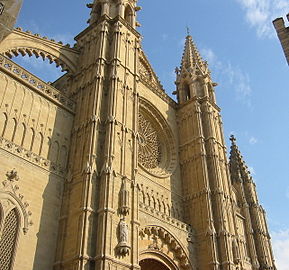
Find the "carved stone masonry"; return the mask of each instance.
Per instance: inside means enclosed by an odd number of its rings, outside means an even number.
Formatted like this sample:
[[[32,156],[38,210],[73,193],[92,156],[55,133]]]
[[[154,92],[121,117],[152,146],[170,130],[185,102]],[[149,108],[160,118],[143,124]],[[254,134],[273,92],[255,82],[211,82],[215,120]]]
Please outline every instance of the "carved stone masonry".
[[[119,213],[124,216],[128,215],[129,213],[130,208],[129,203],[129,198],[130,194],[128,188],[127,190],[127,185],[125,177],[122,181],[122,184],[120,192],[120,204]]]
[[[128,231],[129,229],[124,218],[123,217],[120,221],[119,226],[119,242],[117,246],[117,251],[119,255],[124,256],[128,255],[130,250],[130,246],[128,244]]]
[[[23,232],[25,235],[28,231],[28,227],[33,225],[33,223],[31,219],[32,212],[28,210],[29,204],[28,202],[24,200],[24,196],[20,193],[19,192],[19,187],[14,183],[19,180],[18,172],[17,172],[14,167],[12,170],[7,172],[6,175],[7,179],[2,182],[3,187],[0,187],[0,202],[4,208],[10,207],[8,208],[10,209],[16,207],[21,215],[22,215],[23,225],[22,223]]]

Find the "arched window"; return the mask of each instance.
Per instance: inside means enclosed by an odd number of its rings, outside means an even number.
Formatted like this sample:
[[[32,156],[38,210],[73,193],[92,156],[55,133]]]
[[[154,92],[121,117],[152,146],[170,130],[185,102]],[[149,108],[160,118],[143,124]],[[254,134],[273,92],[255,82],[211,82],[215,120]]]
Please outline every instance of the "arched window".
[[[91,13],[91,17],[89,21],[90,23],[91,24],[92,24],[98,20],[101,16],[102,12],[102,8],[101,4],[98,4],[94,7],[93,8]]]
[[[17,239],[19,231],[19,214],[16,208],[14,208],[7,214],[1,225],[0,230],[1,234],[0,235],[0,250],[1,266],[1,270],[11,270],[13,262],[15,255]]]
[[[127,5],[125,9],[125,13],[124,17],[127,22],[131,25],[133,24],[133,11],[131,7],[129,6],[131,5]]]
[[[192,99],[191,98],[190,88],[188,84],[186,82],[183,87],[184,93],[184,97],[185,101]]]

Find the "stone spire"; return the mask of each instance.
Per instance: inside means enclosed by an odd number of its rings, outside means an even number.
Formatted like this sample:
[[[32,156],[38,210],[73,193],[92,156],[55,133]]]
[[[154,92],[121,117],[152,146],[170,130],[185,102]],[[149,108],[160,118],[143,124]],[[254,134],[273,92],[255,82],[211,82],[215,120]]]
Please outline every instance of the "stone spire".
[[[208,71],[208,67],[207,62],[203,60],[194,42],[193,41],[192,36],[188,34],[186,38],[184,52],[182,58],[180,70],[181,73],[186,72],[190,72],[194,70],[199,70],[201,73],[197,75],[203,75],[207,73]]]
[[[254,269],[267,269],[276,270],[268,228],[266,218],[265,211],[259,203],[255,184],[245,163],[236,143],[236,138],[232,135],[230,139],[232,143],[231,148],[229,162],[230,171],[232,183],[235,188],[238,202],[237,204],[240,208],[240,212],[244,217],[246,221],[246,228],[245,228],[247,239],[247,244],[252,264]]]
[[[237,181],[239,181],[239,182],[252,180],[252,177],[244,160],[243,161],[243,157],[240,152],[236,143],[236,139],[234,135],[231,135],[230,139],[232,144],[231,143],[229,162],[229,166],[231,175],[231,179],[233,183]]]
[[[192,37],[188,34],[186,38],[184,52],[182,57],[181,64],[180,68],[176,68],[176,82],[177,90],[173,93],[177,95],[179,103],[184,103],[194,98],[201,98],[208,97],[215,104],[215,96],[213,87],[218,84],[213,83],[210,76],[210,71],[209,71],[207,62],[203,60],[196,46],[193,41]]]

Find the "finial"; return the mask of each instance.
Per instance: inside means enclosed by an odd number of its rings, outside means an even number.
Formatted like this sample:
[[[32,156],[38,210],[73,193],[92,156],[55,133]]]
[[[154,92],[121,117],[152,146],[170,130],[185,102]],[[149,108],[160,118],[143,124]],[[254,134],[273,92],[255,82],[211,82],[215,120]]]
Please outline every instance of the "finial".
[[[186,27],[187,32],[187,36],[190,36],[190,29],[187,25]]]
[[[236,139],[236,137],[232,134],[230,137],[230,139],[233,145],[234,143],[235,145]]]

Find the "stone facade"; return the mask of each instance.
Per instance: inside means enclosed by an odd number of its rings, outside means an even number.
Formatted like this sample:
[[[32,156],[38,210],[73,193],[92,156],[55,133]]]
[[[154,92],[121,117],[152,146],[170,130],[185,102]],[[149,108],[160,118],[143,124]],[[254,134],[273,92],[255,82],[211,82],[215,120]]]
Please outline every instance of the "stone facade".
[[[273,23],[275,28],[279,39],[280,41],[287,60],[288,66],[289,64],[289,27],[287,27],[286,28],[285,23],[283,18],[278,18],[273,21]],[[289,22],[289,14],[287,14],[287,19]]]
[[[256,270],[275,269],[265,213],[258,201],[255,185],[232,136],[230,160],[227,159],[220,110],[216,103],[214,91],[215,84],[211,79],[207,63],[202,59],[191,37],[187,36],[181,67],[176,69],[176,102],[166,94],[141,47],[141,37],[137,30],[136,12],[140,10],[136,0],[95,0],[89,7],[91,11],[89,26],[76,37],[76,45],[72,48],[44,37],[16,29],[0,43],[0,173],[2,185],[0,189],[0,246],[1,270],[41,270],[45,269],[66,270],[119,270],[132,269],[191,270],[196,269],[209,270]],[[19,54],[47,58],[68,72],[51,85],[46,83],[13,62],[10,58]]]
[[[6,36],[12,32],[15,23],[22,4],[22,0],[1,0],[0,3],[0,41],[2,41]]]

